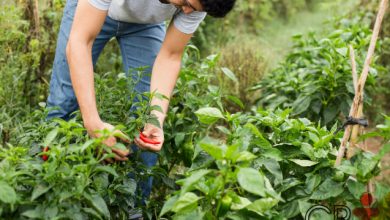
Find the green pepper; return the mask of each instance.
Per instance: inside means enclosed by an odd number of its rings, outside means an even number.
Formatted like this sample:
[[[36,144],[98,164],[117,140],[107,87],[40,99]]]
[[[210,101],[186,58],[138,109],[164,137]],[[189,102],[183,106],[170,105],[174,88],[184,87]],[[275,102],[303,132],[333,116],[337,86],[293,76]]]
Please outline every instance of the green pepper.
[[[345,174],[341,171],[336,171],[332,178],[334,181],[341,182],[345,180]]]
[[[218,214],[218,216],[223,216],[229,211],[233,200],[229,195],[225,195],[221,200],[221,203],[220,208]]]

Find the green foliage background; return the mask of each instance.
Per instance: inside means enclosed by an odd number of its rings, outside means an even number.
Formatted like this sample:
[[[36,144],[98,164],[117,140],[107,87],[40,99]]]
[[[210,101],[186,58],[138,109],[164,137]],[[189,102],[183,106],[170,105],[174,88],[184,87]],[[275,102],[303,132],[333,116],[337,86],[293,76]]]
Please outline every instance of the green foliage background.
[[[174,93],[164,128],[165,144],[160,154],[158,166],[150,169],[142,166],[138,154],[134,154],[129,163],[102,166],[101,161],[113,154],[100,154],[102,139],[111,133],[103,130],[103,138],[93,140],[88,137],[79,116],[70,121],[45,121],[44,103],[47,97],[57,34],[64,4],[63,0],[45,1],[20,0],[0,4],[0,217],[22,219],[126,219],[130,213],[136,210],[135,204],[139,199],[134,183],[153,175],[156,187],[151,198],[143,208],[144,216],[150,219],[162,217],[177,219],[249,219],[301,219],[311,204],[345,204],[351,207],[359,207],[359,199],[367,181],[381,174],[381,160],[389,151],[389,118],[378,116],[389,111],[389,74],[390,66],[389,15],[386,18],[367,86],[366,102],[370,121],[381,123],[376,131],[364,136],[379,138],[385,147],[376,155],[361,151],[350,161],[345,160],[340,168],[332,167],[341,134],[332,134],[348,111],[353,92],[347,46],[354,45],[360,71],[367,48],[377,4],[372,1],[362,1],[345,11],[350,13],[329,21],[324,30],[296,35],[291,42],[273,42],[273,46],[283,48],[283,53],[275,52],[266,53],[258,38],[264,37],[262,31],[277,28],[275,20],[286,24],[294,18],[299,20],[301,13],[321,13],[315,9],[322,3],[312,0],[238,0],[236,8],[226,19],[218,20],[207,17],[183,56],[183,66]],[[117,45],[113,41],[108,44],[99,60],[95,77],[99,110],[106,120],[118,126],[131,138],[135,137],[144,123],[153,120],[148,114],[151,108],[146,101],[141,103],[139,110],[132,115],[127,111],[133,104],[130,100],[137,95],[149,96],[153,94],[133,94],[130,89],[133,83],[125,78]],[[376,183],[377,206],[386,211],[390,203],[388,187],[382,183]],[[42,162],[42,148],[49,145],[48,161]],[[269,55],[283,60],[276,67]],[[380,220],[388,218],[387,212],[381,212]],[[134,179],[126,176],[130,172],[134,174]],[[118,147],[129,147],[119,143]]]

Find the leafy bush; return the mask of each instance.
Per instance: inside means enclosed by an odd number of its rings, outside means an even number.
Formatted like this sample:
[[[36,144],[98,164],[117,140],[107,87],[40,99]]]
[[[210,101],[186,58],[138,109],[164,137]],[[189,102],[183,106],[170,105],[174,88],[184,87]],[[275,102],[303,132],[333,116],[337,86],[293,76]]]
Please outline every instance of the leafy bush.
[[[61,0],[49,1],[45,4],[39,5],[40,9],[35,16],[33,12],[38,6],[38,1],[21,1],[4,3],[0,5],[0,80],[1,84],[0,89],[0,138],[3,143],[10,141],[16,128],[29,114],[32,108],[38,105],[38,103],[46,100],[48,87],[49,78],[56,42],[57,31],[59,26],[63,4]]]
[[[259,80],[261,80],[268,69],[268,65],[267,61],[253,44],[245,42],[236,42],[228,45],[220,50],[221,57],[218,66],[223,67],[218,75],[219,79],[218,83],[223,90],[224,94],[228,95],[228,102],[224,103],[227,109],[231,112],[247,110],[253,105],[255,100],[259,97],[259,94],[249,91]],[[232,101],[235,97],[239,98],[242,104]]]
[[[293,50],[287,57],[285,61],[254,88],[262,90],[262,96],[257,103],[267,109],[288,108],[292,108],[295,115],[302,116],[329,126],[333,124],[336,118],[342,114],[348,117],[351,102],[354,96],[354,92],[348,46],[352,45],[355,49],[358,73],[360,74],[371,35],[369,27],[369,19],[365,16],[358,16],[353,19],[341,19],[335,26],[335,30],[326,37],[318,40],[313,32],[306,39],[302,36],[295,36],[294,41],[295,42]],[[375,90],[374,84],[375,84],[374,78],[379,74],[380,66],[372,65],[367,83],[366,91],[370,94]],[[369,97],[365,96],[366,103],[370,103]]]
[[[228,128],[221,129],[226,135],[226,143],[207,137],[196,144],[196,152],[192,166],[186,172],[187,178],[176,181],[182,187],[168,199],[159,215],[175,219],[287,219],[303,217],[311,206],[318,204],[325,204],[329,205],[344,204],[351,208],[360,206],[360,197],[365,190],[367,181],[379,173],[378,163],[385,153],[390,151],[390,145],[386,145],[377,156],[370,153],[359,153],[349,161],[344,161],[340,167],[334,168],[335,154],[339,142],[333,134],[336,128],[329,131],[324,127],[316,126],[305,118],[291,119],[288,111],[258,111],[253,114],[237,114],[231,115],[227,112],[223,117],[228,123]],[[326,219],[325,213],[318,213],[317,219]],[[215,117],[212,115],[200,115],[200,120],[204,117]]]
[[[21,218],[40,219],[64,218],[71,219],[85,219],[89,218],[106,219],[111,217],[116,218],[128,215],[128,211],[134,206],[136,185],[135,180],[129,177],[128,173],[133,170],[130,166],[134,163],[126,163],[111,165],[103,165],[102,162],[105,158],[112,157],[111,149],[102,145],[102,140],[112,134],[108,131],[104,131],[101,138],[89,139],[82,125],[74,120],[67,122],[59,120],[40,126],[39,135],[47,135],[43,141],[35,142],[34,139],[41,139],[33,134],[29,134],[27,130],[22,142],[29,147],[18,147],[8,144],[7,148],[0,148],[0,183],[1,187],[0,216],[7,219]],[[46,154],[41,152],[46,146],[50,146]],[[40,156],[44,157],[48,157],[47,161],[43,161]],[[110,153],[103,155],[103,150]],[[118,144],[118,148],[123,147]]]

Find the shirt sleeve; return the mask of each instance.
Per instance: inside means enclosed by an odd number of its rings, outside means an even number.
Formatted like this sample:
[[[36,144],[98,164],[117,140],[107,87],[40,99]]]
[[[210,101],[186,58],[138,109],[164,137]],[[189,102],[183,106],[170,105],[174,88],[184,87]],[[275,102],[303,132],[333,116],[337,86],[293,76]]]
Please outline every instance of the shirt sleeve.
[[[186,14],[183,12],[178,13],[174,18],[173,21],[174,24],[177,29],[186,34],[190,34],[194,33],[206,16],[208,14],[205,12],[199,12],[195,11],[189,14]]]
[[[108,11],[106,10],[108,10],[112,0],[88,0],[89,3],[96,8],[100,10]]]

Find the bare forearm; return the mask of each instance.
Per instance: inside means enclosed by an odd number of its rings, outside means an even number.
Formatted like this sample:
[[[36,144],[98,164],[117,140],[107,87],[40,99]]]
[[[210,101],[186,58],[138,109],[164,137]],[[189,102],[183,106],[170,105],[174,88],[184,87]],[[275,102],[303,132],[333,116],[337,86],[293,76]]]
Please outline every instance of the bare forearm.
[[[73,88],[75,92],[80,108],[84,123],[86,127],[100,120],[96,105],[95,93],[94,88],[94,83],[93,68],[91,56],[91,49],[92,45],[90,44],[81,43],[77,41],[70,41],[67,48],[67,56]]]
[[[155,62],[152,75],[150,91],[159,93],[164,95],[170,98],[172,94],[174,88],[179,74],[181,61],[181,54],[167,55],[169,54],[159,54]],[[154,105],[158,105],[163,109],[163,113],[155,111],[151,113],[155,114],[158,118],[161,124],[163,124],[165,117],[169,104],[169,100],[163,99],[153,98],[151,104]]]

